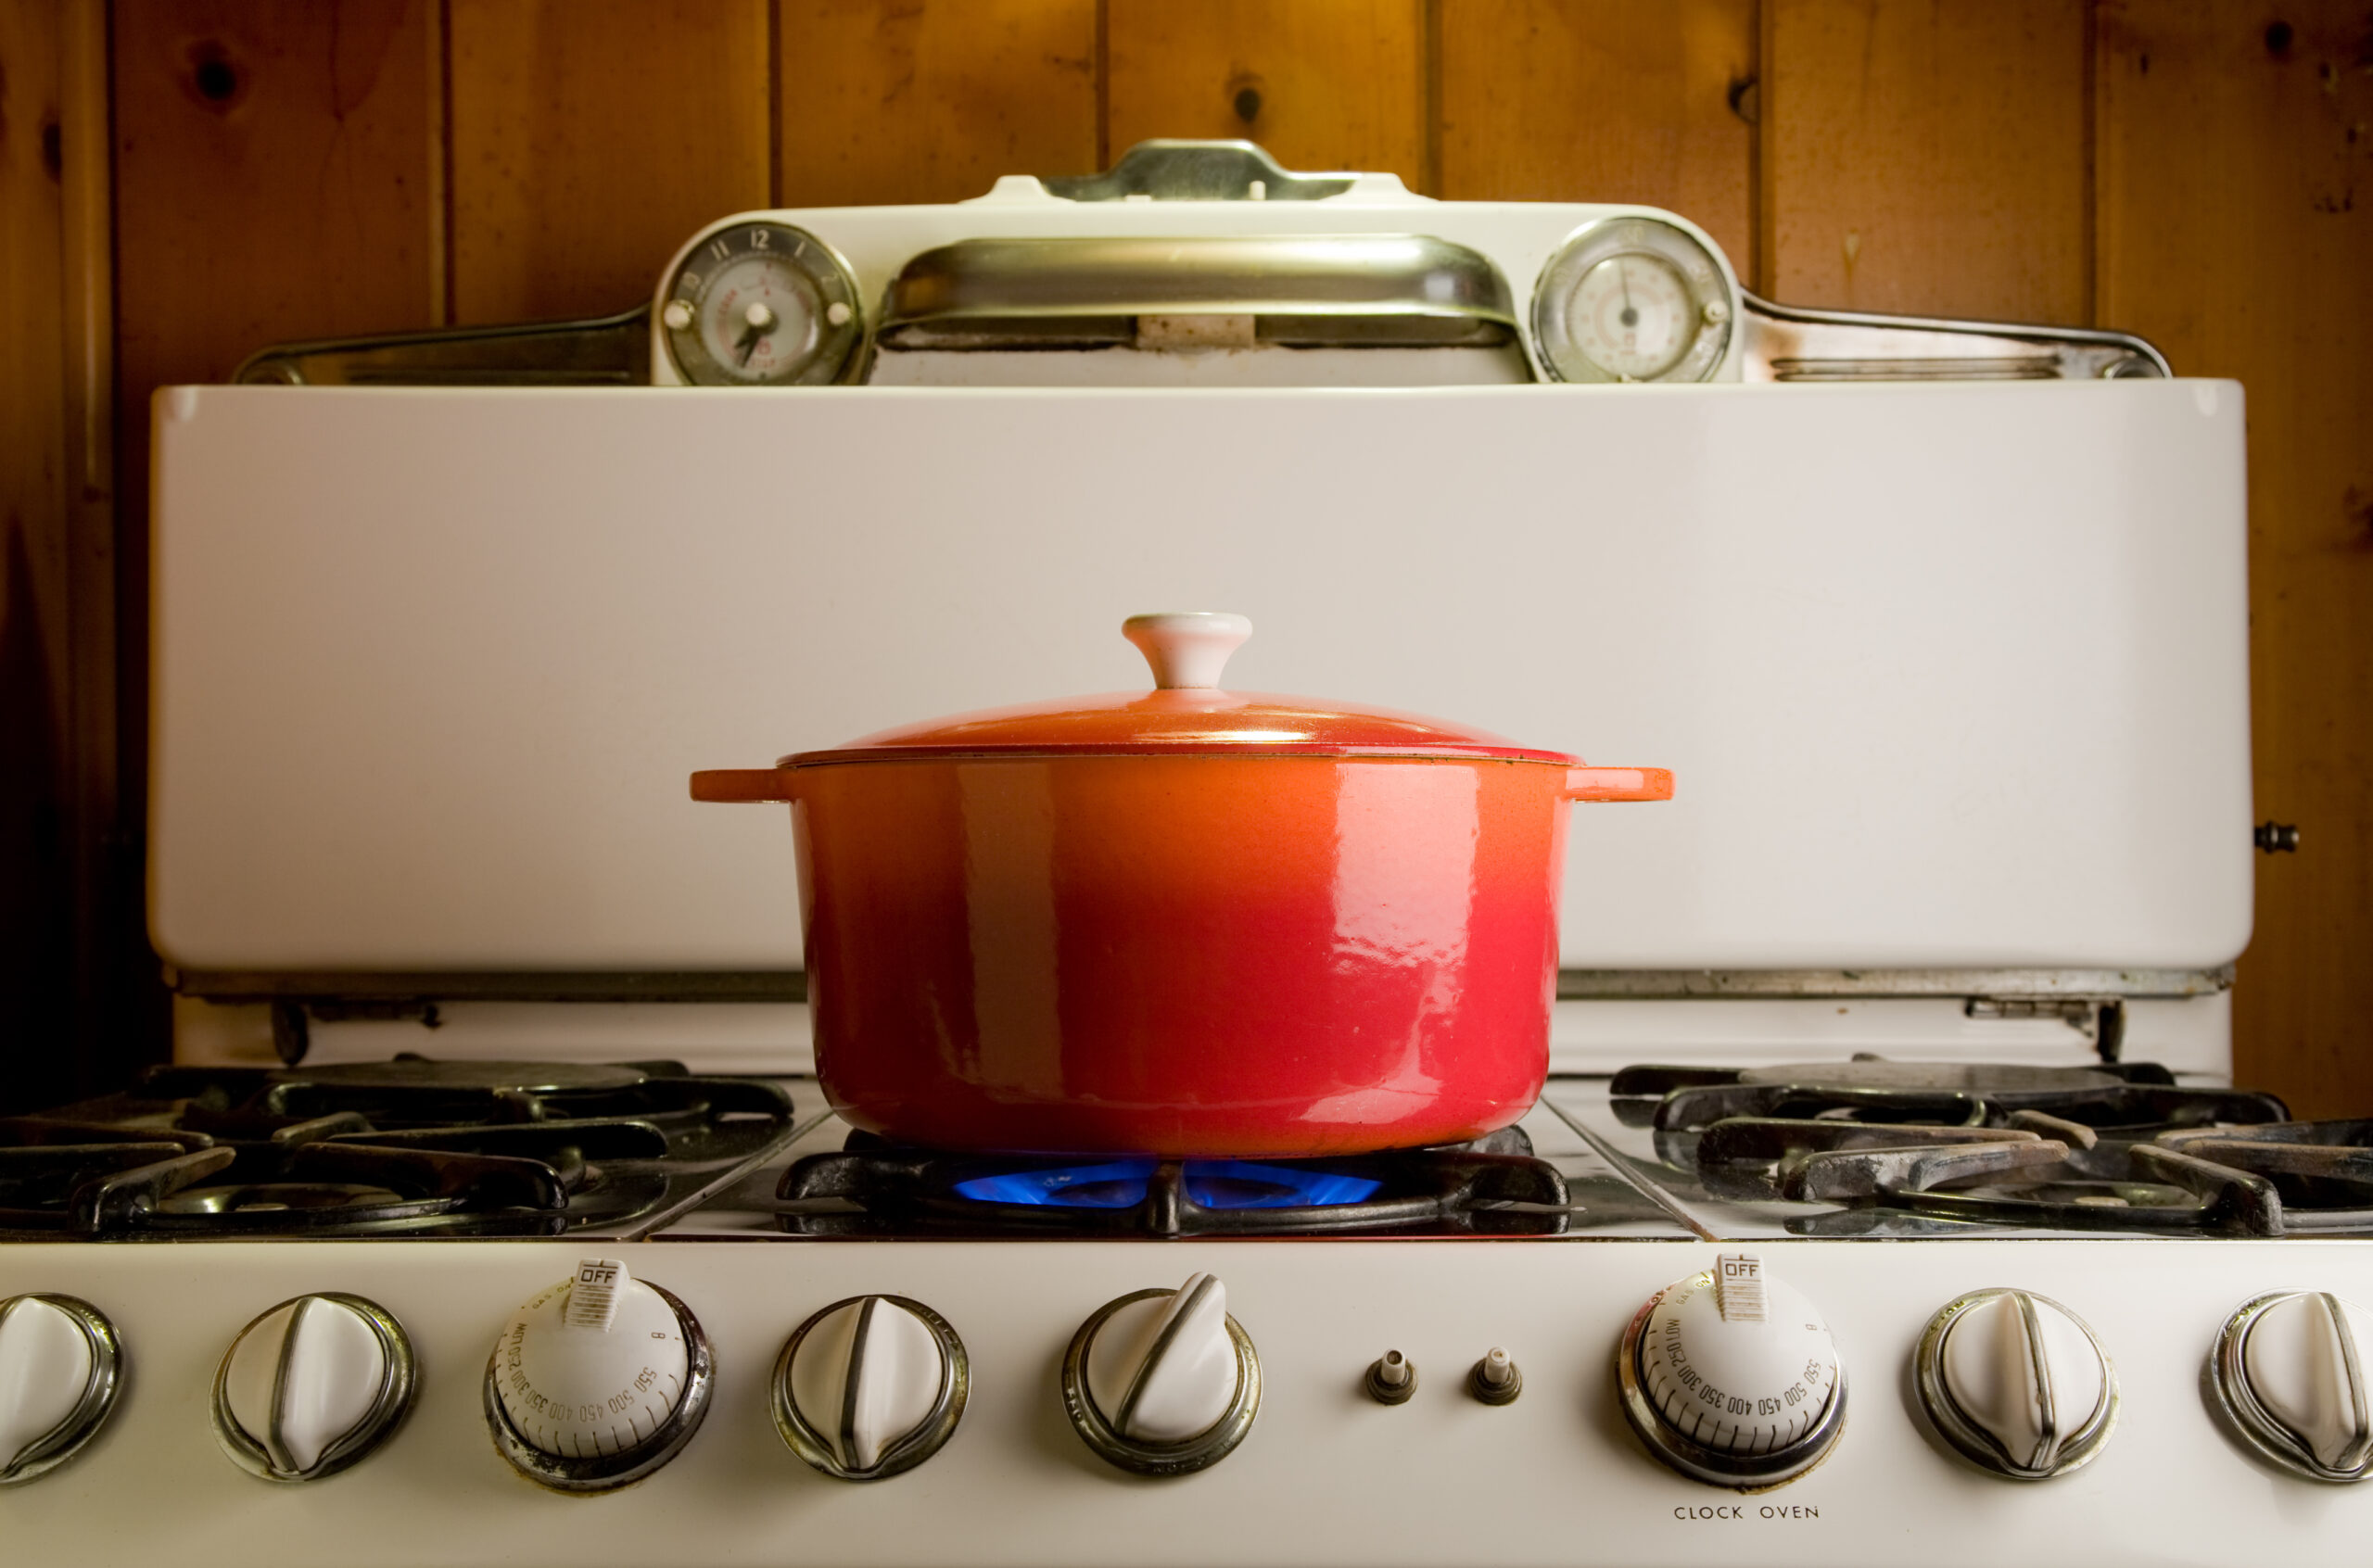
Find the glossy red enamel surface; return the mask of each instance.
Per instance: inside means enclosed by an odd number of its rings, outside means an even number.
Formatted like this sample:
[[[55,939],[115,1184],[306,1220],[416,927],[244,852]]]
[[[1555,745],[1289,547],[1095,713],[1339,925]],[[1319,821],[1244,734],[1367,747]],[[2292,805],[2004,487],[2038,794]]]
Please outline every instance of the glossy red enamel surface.
[[[1224,1156],[1315,1156],[1466,1139],[1516,1121],[1536,1098],[1545,1073],[1565,813],[1579,786],[1565,766],[1525,761],[1197,754],[872,760],[782,770],[794,803],[818,1077],[844,1117],[884,1134],[946,1147]]]

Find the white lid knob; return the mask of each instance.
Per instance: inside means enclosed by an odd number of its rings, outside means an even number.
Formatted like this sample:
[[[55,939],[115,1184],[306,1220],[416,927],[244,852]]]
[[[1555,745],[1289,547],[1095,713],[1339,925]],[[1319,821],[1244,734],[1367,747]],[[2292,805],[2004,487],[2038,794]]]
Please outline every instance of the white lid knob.
[[[1123,636],[1140,650],[1150,666],[1158,689],[1216,689],[1228,657],[1252,635],[1250,620],[1239,614],[1205,612],[1143,613],[1127,618],[1123,626]]]

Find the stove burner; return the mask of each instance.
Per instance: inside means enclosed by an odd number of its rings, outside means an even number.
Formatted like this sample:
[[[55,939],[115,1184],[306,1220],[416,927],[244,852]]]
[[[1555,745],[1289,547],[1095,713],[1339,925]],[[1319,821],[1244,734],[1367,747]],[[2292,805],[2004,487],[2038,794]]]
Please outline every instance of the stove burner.
[[[1514,1128],[1468,1145],[1308,1161],[1168,1161],[1136,1157],[1051,1166],[1041,1157],[980,1157],[904,1147],[858,1132],[840,1153],[809,1156],[789,1168],[779,1189],[778,1220],[784,1230],[808,1235],[1129,1233],[1154,1235],[1386,1233],[1442,1235],[1561,1233],[1570,1213],[1567,1188],[1555,1167],[1532,1157],[1529,1142]]]
[[[1204,1208],[1216,1210],[1254,1208],[1327,1208],[1360,1203],[1380,1189],[1382,1182],[1325,1170],[1230,1160],[1186,1161],[1182,1178],[1189,1198]],[[1161,1162],[1147,1157],[1097,1165],[1001,1173],[954,1182],[952,1189],[958,1195],[983,1202],[1065,1208],[1127,1208],[1144,1203]]]
[[[1719,1198],[1844,1205],[1845,1211],[1795,1217],[1787,1228],[1807,1234],[1865,1234],[1900,1213],[1932,1222],[2029,1230],[2187,1232],[2269,1237],[2299,1231],[2373,1231],[2373,1123],[2290,1124],[2283,1103],[2270,1095],[2176,1086],[2164,1069],[2146,1063],[2061,1069],[1961,1064],[1910,1064],[1864,1059],[1727,1072],[1651,1068],[1626,1069],[1610,1085],[1621,1120],[1654,1129],[1656,1156]]]
[[[557,1234],[659,1215],[772,1151],[790,1135],[790,1103],[775,1087],[753,1081],[692,1078],[671,1063],[588,1068],[499,1063],[444,1063],[405,1056],[387,1063],[279,1070],[154,1069],[133,1092],[0,1123],[0,1232],[105,1236],[174,1235]]]

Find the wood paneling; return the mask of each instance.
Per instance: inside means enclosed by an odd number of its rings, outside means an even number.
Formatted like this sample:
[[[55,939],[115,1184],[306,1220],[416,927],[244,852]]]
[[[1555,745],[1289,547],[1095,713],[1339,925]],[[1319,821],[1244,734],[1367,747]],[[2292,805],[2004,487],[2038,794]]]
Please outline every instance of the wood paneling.
[[[1626,0],[1441,0],[1438,35],[1440,191],[1448,199],[1634,201],[1682,213],[1709,231],[1745,278],[1753,272],[1752,181],[1757,31],[1755,0],[1678,0],[1647,7]]]
[[[137,426],[150,389],[168,381],[223,379],[247,354],[273,340],[429,326],[438,320],[431,241],[436,152],[432,140],[432,0],[118,0],[115,32],[120,348],[125,410]]]
[[[2083,324],[2090,319],[2087,0],[1986,0],[1986,4],[1767,0],[1761,117],[1764,285],[1775,298],[1799,305]]]
[[[1000,175],[1084,173],[1098,169],[1098,9],[1089,0],[779,0],[780,195],[784,206],[941,202],[981,196]]]
[[[2256,934],[2236,991],[2238,1075],[2284,1094],[2302,1113],[2373,1112],[2373,327],[2364,299],[2373,273],[2373,14],[2358,0],[2305,0],[2259,11],[2201,0],[2126,0],[2101,6],[2100,53],[2100,296],[2104,318],[2153,337],[2182,374],[2240,377],[2248,399],[2255,783],[2259,816],[2300,827],[2301,851],[2259,860]]]
[[[769,206],[772,108],[769,19],[766,0],[450,0],[452,295],[455,320],[473,323],[610,313],[643,300],[672,251],[704,223],[731,212]]]
[[[1414,0],[1211,0],[1186,6],[1171,0],[1108,0],[1108,145],[1113,158],[1138,141],[1158,137],[1246,138],[1260,142],[1288,169],[1378,171],[1397,173],[1415,189],[1427,187],[1424,8]]]
[[[0,7],[0,993],[20,1016],[0,1038],[0,1109],[26,1109],[71,1088],[70,1068],[57,1044],[70,1038],[74,893],[68,836],[72,783],[69,757],[70,577],[64,348],[57,304],[64,296],[60,12],[45,5]]]

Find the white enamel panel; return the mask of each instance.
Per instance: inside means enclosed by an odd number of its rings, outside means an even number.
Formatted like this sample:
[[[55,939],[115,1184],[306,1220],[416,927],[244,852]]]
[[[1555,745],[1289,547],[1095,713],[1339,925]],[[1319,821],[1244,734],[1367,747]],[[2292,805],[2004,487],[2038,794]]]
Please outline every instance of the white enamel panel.
[[[28,1245],[0,1249],[0,1292],[67,1290],[113,1315],[139,1370],[110,1425],[76,1461],[6,1497],[6,1542],[22,1561],[251,1564],[261,1541],[276,1559],[349,1565],[610,1564],[1109,1564],[1122,1543],[1133,1563],[1611,1564],[1728,1562],[1992,1568],[2021,1562],[2171,1565],[2358,1562],[2373,1521],[2373,1486],[2318,1486],[2255,1461],[2216,1423],[2201,1373],[2217,1332],[2241,1300],[2281,1287],[2373,1299],[2373,1242],[1774,1242],[1756,1251],[1819,1309],[1834,1334],[1852,1401],[1838,1446],[1821,1466],[1777,1491],[1745,1497],[1688,1482],[1646,1455],[1616,1409],[1612,1360],[1625,1323],[1650,1294],[1714,1261],[1718,1247],[1687,1243],[1005,1243],[990,1270],[971,1244],[638,1245],[615,1249],[633,1271],[680,1295],[712,1337],[717,1379],[709,1418],[679,1456],[647,1480],[601,1499],[561,1497],[522,1482],[487,1441],[479,1398],[487,1351],[515,1302],[576,1266],[568,1243]],[[420,1355],[419,1401],[407,1423],[370,1462],[318,1486],[252,1486],[227,1471],[207,1431],[211,1369],[229,1335],[277,1299],[327,1288],[365,1294],[405,1321]],[[1259,1414],[1240,1449],[1199,1474],[1160,1483],[1123,1474],[1091,1455],[1061,1413],[1058,1368],[1073,1328],[1101,1303],[1198,1269],[1227,1278],[1230,1309],[1260,1347],[1264,1387]],[[2115,1359],[2123,1396],[2118,1433],[2091,1463],[2046,1486],[2018,1485],[1970,1467],[1927,1431],[1907,1368],[1929,1316],[1948,1299],[1986,1286],[2034,1289],[2084,1316]],[[852,1486],[815,1473],[781,1443],[768,1410],[772,1365],[792,1328],[831,1301],[873,1291],[925,1299],[948,1318],[971,1351],[972,1389],[961,1427],[929,1463],[882,1485]],[[1522,1397],[1491,1409],[1465,1392],[1465,1369],[1497,1344],[1524,1369]],[[1420,1369],[1413,1400],[1384,1408],[1361,1392],[1364,1368],[1391,1347]]]
[[[798,961],[795,873],[782,811],[691,805],[684,777],[963,709],[1143,683],[1144,664],[1112,629],[1125,613],[1225,604],[1262,628],[1228,664],[1230,683],[1428,711],[1601,762],[1673,766],[1673,803],[1575,808],[1562,937],[1565,963],[1582,967],[2215,965],[2245,944],[2251,906],[2241,399],[2230,383],[2184,382],[1886,387],[1488,388],[1209,393],[853,389],[772,393],[172,388],[159,395],[151,928],[169,960],[214,970],[779,968]]]

